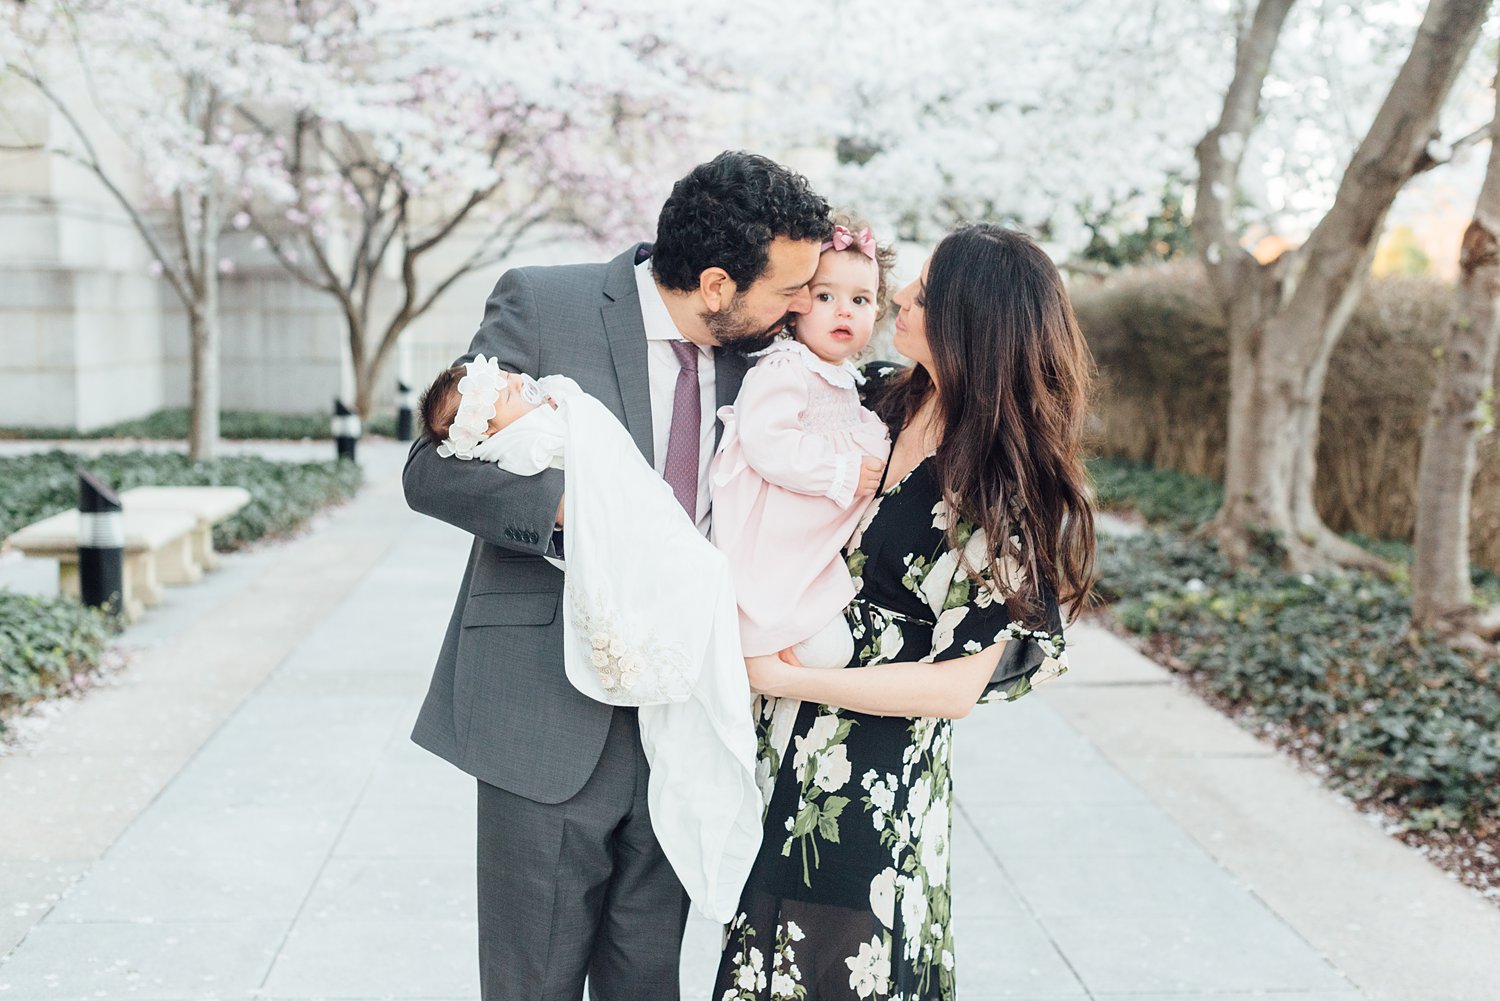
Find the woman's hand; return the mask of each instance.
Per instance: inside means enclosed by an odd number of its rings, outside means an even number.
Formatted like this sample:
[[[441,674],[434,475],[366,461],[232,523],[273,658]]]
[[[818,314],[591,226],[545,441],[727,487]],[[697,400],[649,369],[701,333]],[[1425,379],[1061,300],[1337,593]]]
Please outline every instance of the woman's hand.
[[[789,673],[798,669],[784,661],[777,655],[762,655],[745,658],[751,691],[758,694],[774,696],[779,694],[779,689]]]

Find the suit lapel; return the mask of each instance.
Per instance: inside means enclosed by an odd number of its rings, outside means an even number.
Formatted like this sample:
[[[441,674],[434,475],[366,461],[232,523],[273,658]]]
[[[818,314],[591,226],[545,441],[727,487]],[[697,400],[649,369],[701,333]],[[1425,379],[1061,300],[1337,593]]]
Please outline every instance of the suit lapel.
[[[715,385],[716,409],[733,404],[738,394],[749,361],[744,354],[719,349],[715,351]],[[723,432],[723,422],[715,418],[715,443],[718,444]]]
[[[636,245],[610,262],[604,290],[607,301],[601,311],[622,400],[627,428],[648,463],[654,463],[653,431],[647,357],[647,343],[633,267],[643,245]]]

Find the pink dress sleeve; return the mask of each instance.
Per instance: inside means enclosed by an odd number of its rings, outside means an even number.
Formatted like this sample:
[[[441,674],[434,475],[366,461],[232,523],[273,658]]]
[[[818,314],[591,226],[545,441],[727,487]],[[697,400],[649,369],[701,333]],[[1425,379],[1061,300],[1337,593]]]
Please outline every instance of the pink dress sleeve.
[[[801,494],[826,497],[846,509],[853,502],[861,457],[854,453],[839,453],[827,438],[802,430],[799,419],[809,399],[808,372],[795,357],[770,356],[747,372],[735,405],[738,421],[740,446],[746,461],[765,481]]]

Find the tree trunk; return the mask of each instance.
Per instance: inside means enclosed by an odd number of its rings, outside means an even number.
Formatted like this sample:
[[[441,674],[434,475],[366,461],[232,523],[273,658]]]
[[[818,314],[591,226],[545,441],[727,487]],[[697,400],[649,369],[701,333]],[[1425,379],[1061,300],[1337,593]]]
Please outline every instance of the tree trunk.
[[[1232,379],[1224,503],[1212,529],[1226,555],[1236,562],[1243,561],[1259,540],[1276,541],[1289,568],[1308,570],[1338,565],[1380,569],[1384,562],[1327,529],[1316,509],[1314,495],[1321,398],[1336,331],[1330,336],[1331,322],[1318,323],[1314,317],[1276,309],[1281,286],[1266,267],[1253,287],[1243,289],[1242,297],[1260,307],[1240,310],[1251,315],[1230,326]],[[1340,333],[1346,317],[1336,320]]]
[[[1319,413],[1329,358],[1361,293],[1387,211],[1407,179],[1431,165],[1427,150],[1443,102],[1479,32],[1487,6],[1462,0],[1432,0],[1405,63],[1342,179],[1333,205],[1305,244],[1273,264],[1274,279],[1228,238],[1226,177],[1237,177],[1237,152],[1255,106],[1246,96],[1247,78],[1258,91],[1268,59],[1265,34],[1281,22],[1261,16],[1273,0],[1263,0],[1252,26],[1263,26],[1262,38],[1244,37],[1223,118],[1198,147],[1199,168],[1211,182],[1200,181],[1199,209],[1209,216],[1194,232],[1211,240],[1201,248],[1221,302],[1231,319],[1231,400],[1226,468],[1226,500],[1212,528],[1229,557],[1240,560],[1259,540],[1272,536],[1281,546],[1289,569],[1318,570],[1339,566],[1380,567],[1380,560],[1335,535],[1323,522],[1314,505]],[[1258,40],[1258,58],[1246,59],[1245,48]]]
[[[196,461],[207,461],[216,458],[220,437],[220,373],[219,369],[220,323],[217,307],[217,279],[212,280],[213,293],[204,302],[192,304],[189,309],[190,355],[190,416],[189,457]]]
[[[1493,408],[1494,369],[1500,341],[1500,89],[1497,85],[1496,119],[1491,123],[1491,148],[1485,177],[1473,217],[1462,239],[1457,310],[1448,330],[1442,368],[1429,405],[1418,472],[1412,622],[1415,629],[1443,626],[1466,628],[1476,617],[1470,578],[1469,545],[1470,506],[1478,440],[1493,417],[1484,415],[1486,399]]]

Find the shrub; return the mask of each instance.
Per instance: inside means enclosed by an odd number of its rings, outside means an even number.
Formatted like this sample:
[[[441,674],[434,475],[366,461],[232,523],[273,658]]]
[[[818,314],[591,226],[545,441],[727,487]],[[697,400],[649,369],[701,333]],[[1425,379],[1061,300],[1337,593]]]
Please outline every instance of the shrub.
[[[1080,322],[1101,369],[1101,388],[1091,427],[1095,450],[1222,481],[1228,406],[1227,334],[1222,316],[1212,303],[1201,267],[1195,261],[1126,271],[1104,283],[1076,287],[1073,298]],[[1410,539],[1414,527],[1416,470],[1426,406],[1437,372],[1435,353],[1440,346],[1454,298],[1450,287],[1428,279],[1389,277],[1372,280],[1331,358],[1321,416],[1317,501],[1321,514],[1334,530],[1381,538]],[[1500,436],[1491,435],[1481,442],[1472,511],[1473,560],[1500,570]]]
[[[1154,524],[1168,524],[1184,529],[1194,527],[1211,519],[1222,503],[1222,487],[1212,480],[1167,469],[1159,470],[1146,463],[1127,459],[1100,457],[1089,460],[1088,467],[1095,486],[1098,502],[1103,509],[1129,508]]]
[[[245,508],[215,529],[215,547],[232,551],[262,537],[288,533],[325,506],[351,497],[361,481],[360,467],[351,462],[290,463],[275,462],[254,456],[230,456],[210,462],[192,462],[184,454],[132,452],[85,457],[59,450],[0,459],[0,538],[32,522],[77,505],[78,469],[86,467],[121,491],[141,485],[235,485],[245,487],[253,498]]]
[[[55,695],[71,687],[77,675],[93,670],[101,658],[114,627],[105,615],[70,598],[42,598],[20,595],[0,589],[0,713],[36,699]]]
[[[1268,725],[1280,740],[1327,763],[1331,781],[1356,799],[1394,805],[1418,828],[1458,826],[1492,832],[1500,822],[1500,669],[1481,655],[1452,648],[1435,640],[1410,641],[1405,637],[1411,597],[1402,583],[1364,574],[1292,575],[1280,570],[1274,556],[1262,555],[1236,571],[1210,545],[1167,531],[1101,540],[1102,593],[1113,602],[1117,619],[1127,630],[1144,636],[1155,654],[1189,676],[1212,696]]]
[[[190,413],[185,407],[161,410],[142,418],[122,422],[87,432],[63,428],[0,428],[0,439],[60,440],[77,439],[106,439],[185,440],[189,437]],[[225,411],[220,414],[221,437],[227,440],[270,440],[331,439],[330,416],[326,414],[286,414],[246,411]],[[389,414],[380,414],[366,423],[366,434],[395,437],[395,418]]]

